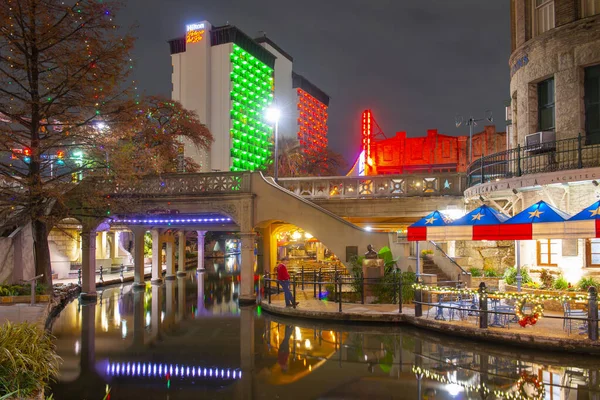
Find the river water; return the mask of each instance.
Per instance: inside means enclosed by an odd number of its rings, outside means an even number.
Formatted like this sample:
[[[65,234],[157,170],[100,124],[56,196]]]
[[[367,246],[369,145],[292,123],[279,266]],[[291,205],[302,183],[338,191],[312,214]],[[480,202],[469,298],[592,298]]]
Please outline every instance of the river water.
[[[58,381],[51,385],[55,400],[76,399],[112,399],[453,399],[539,398],[548,399],[600,399],[600,363],[597,358],[565,353],[537,352],[470,341],[399,326],[369,326],[331,324],[281,318],[263,313],[260,307],[238,307],[239,277],[229,268],[221,268],[218,273],[192,273],[159,286],[149,284],[140,290],[134,290],[129,284],[104,289],[96,304],[84,305],[75,300],[64,309],[53,326],[58,353],[63,360]]]

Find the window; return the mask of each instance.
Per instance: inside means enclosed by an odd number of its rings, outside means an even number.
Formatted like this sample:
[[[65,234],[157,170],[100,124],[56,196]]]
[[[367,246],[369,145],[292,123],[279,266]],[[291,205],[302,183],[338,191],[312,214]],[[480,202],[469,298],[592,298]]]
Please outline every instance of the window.
[[[538,128],[540,131],[553,130],[555,126],[555,107],[554,84],[554,77],[538,83]]]
[[[558,257],[559,241],[557,240],[543,239],[545,240],[537,240],[537,265],[542,266],[557,266]]]
[[[600,13],[600,0],[582,0],[582,16],[583,18],[595,15]]]
[[[585,120],[586,144],[595,144],[600,143],[600,65],[585,68],[584,89]]]
[[[586,241],[587,263],[587,267],[600,267],[600,239],[590,239]]]
[[[534,36],[541,34],[555,27],[555,21],[554,0],[533,0],[534,17],[533,20],[533,28]]]

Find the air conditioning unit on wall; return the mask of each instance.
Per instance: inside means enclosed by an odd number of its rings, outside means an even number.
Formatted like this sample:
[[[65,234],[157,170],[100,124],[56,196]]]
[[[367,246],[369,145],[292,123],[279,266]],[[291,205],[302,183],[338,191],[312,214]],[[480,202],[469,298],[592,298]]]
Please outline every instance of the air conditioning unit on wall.
[[[547,152],[551,151],[555,151],[556,147],[556,138],[555,131],[541,131],[532,134],[526,135],[525,140],[525,151],[534,154]]]

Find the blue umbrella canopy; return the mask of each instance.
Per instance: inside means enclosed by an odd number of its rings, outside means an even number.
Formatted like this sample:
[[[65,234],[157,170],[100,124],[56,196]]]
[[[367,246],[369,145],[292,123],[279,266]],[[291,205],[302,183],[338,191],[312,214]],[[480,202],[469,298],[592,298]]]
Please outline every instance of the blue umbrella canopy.
[[[445,226],[452,222],[449,218],[440,212],[441,211],[436,210],[425,217],[421,219],[409,226],[409,228],[414,227],[426,227]]]
[[[571,217],[569,215],[543,201],[539,201],[504,222],[504,224],[528,224],[533,223],[556,222],[563,222]]]
[[[570,218],[570,221],[593,220],[596,219],[600,219],[600,201],[597,201],[577,214]]]
[[[486,205],[482,205],[460,218],[454,221],[449,225],[454,226],[461,226],[484,225],[496,225],[504,222],[510,218],[505,215]]]

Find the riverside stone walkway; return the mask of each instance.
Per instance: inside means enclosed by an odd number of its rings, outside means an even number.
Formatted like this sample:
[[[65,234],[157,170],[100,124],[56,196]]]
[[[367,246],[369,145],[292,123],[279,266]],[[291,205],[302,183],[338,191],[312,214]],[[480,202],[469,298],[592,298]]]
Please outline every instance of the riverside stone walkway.
[[[446,333],[454,335],[545,349],[600,353],[600,343],[596,341],[590,341],[587,337],[587,331],[580,331],[578,321],[573,321],[571,333],[563,329],[563,316],[562,312],[546,311],[544,317],[539,320],[536,325],[523,328],[518,323],[509,323],[507,327],[491,327],[484,329],[478,328],[478,316],[467,316],[464,320],[457,319],[451,320],[435,320],[436,307],[432,307],[427,314],[428,307],[423,305],[423,317],[415,317],[413,304],[403,304],[402,315],[398,311],[398,305],[390,304],[366,304],[342,303],[342,312],[339,312],[339,304],[332,301],[314,299],[312,291],[297,291],[297,299],[300,303],[296,309],[290,307],[286,309],[282,294],[271,296],[271,305],[266,298],[261,300],[261,305],[264,311],[276,314],[299,318],[314,319],[325,321],[367,323],[402,323]]]

